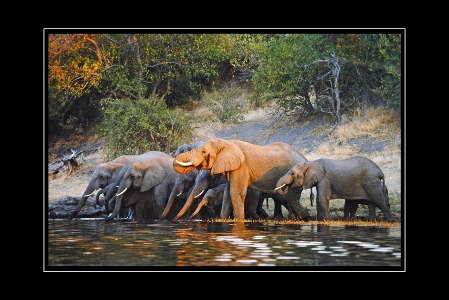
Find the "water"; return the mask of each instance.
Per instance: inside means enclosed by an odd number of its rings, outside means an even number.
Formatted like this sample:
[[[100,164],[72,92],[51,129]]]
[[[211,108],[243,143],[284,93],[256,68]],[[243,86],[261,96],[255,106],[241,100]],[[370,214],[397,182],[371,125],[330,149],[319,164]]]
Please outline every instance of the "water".
[[[101,219],[87,219],[65,220],[49,220],[46,226],[46,238],[47,250],[45,260],[45,269],[49,271],[68,270],[85,271],[94,270],[148,270],[152,271],[213,270],[279,270],[307,270],[355,270],[371,270],[404,271],[404,264],[402,250],[401,227],[334,226],[311,224],[304,225],[288,224],[279,224],[272,221],[236,223],[220,222],[172,222],[168,221],[151,223],[123,221],[116,220],[107,222]]]

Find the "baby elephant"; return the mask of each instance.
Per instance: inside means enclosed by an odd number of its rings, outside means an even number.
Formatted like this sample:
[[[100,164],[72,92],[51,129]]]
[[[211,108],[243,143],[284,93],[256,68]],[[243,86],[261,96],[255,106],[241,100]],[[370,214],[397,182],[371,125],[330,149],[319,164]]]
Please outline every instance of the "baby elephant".
[[[226,182],[216,187],[208,189],[204,196],[202,200],[198,205],[197,209],[193,212],[189,219],[191,219],[200,211],[203,206],[207,207],[209,211],[208,216],[210,218],[214,218],[220,215],[221,208],[223,200],[223,196],[226,185]],[[245,200],[245,218],[259,219],[268,217],[268,214],[263,210],[262,205],[263,199],[260,191],[253,190],[248,188]]]
[[[339,198],[348,200],[364,200],[380,208],[386,220],[391,222],[395,221],[389,207],[388,192],[385,182],[384,174],[377,164],[367,158],[359,156],[352,157],[340,160],[323,158],[312,161],[297,164],[290,169],[284,176],[279,179],[276,185],[276,189],[278,193],[283,194],[287,192],[289,186],[294,187],[303,186],[303,189],[308,189],[316,186],[317,194],[316,200],[317,212],[317,220],[322,221],[330,220],[329,207],[329,200]]]

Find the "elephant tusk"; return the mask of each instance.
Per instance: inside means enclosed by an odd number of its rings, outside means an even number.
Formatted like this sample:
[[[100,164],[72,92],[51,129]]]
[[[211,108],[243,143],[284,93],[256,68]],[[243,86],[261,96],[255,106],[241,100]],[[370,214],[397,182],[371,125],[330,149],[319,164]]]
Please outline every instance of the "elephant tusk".
[[[116,196],[120,196],[121,195],[125,192],[126,192],[127,188],[125,188],[122,192],[116,195]]]
[[[84,195],[84,197],[88,197],[96,193],[100,190],[102,189],[100,188],[99,188],[95,190],[91,193],[87,195]]]
[[[182,194],[182,190],[180,193],[176,195],[177,197],[181,195]]]
[[[277,190],[285,186],[287,184],[284,184],[280,186],[275,188],[274,190]]]
[[[196,198],[200,196],[204,191],[203,189],[197,196],[194,196],[194,198]]]
[[[176,159],[176,163],[177,163],[182,166],[190,166],[194,164],[191,162],[181,162],[177,160]]]

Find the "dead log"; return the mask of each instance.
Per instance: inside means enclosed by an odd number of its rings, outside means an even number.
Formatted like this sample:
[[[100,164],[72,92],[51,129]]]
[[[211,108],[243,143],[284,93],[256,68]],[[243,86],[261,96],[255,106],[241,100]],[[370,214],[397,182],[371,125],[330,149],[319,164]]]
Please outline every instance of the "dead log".
[[[71,149],[71,153],[67,155],[63,155],[62,158],[60,158],[56,159],[53,163],[58,163],[54,166],[49,168],[48,171],[49,176],[52,177],[61,172],[65,172],[68,174],[80,167],[80,166],[83,161],[84,155],[83,151],[78,151]]]

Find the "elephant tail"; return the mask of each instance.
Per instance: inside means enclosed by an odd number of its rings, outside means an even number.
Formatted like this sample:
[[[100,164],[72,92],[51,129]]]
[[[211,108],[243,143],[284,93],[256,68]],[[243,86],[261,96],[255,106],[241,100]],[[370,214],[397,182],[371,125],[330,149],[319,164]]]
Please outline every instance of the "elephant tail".
[[[384,183],[384,188],[383,190],[387,206],[389,207],[387,208],[390,208],[390,204],[389,199],[388,189]]]
[[[383,195],[384,195],[387,206],[390,208],[389,198],[388,191],[385,181],[385,178],[382,173],[382,177],[381,175],[380,179],[382,182],[382,187]]]

